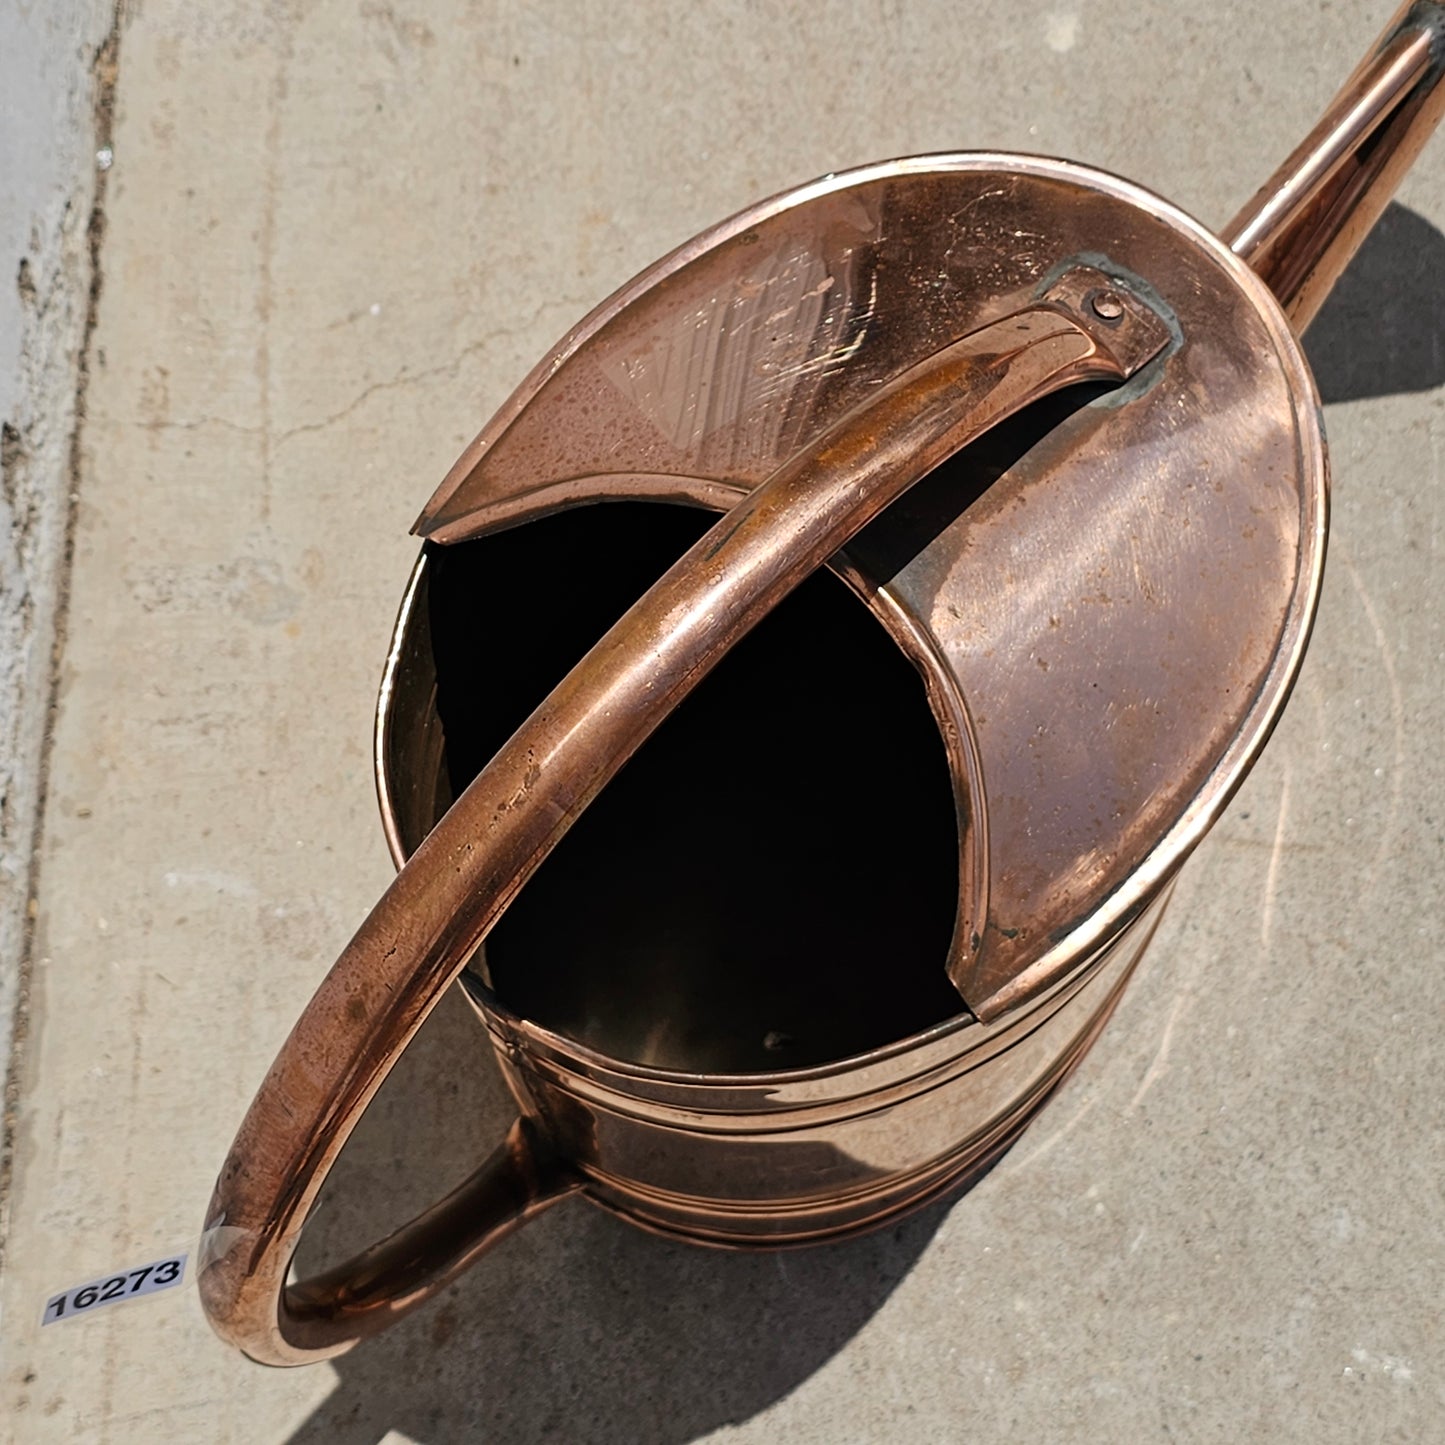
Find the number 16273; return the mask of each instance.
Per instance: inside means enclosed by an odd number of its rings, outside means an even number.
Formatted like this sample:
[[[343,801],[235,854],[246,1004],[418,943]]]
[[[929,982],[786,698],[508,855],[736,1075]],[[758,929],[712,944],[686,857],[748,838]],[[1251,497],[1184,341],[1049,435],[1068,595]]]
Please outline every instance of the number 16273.
[[[47,1325],[93,1311],[103,1306],[137,1298],[179,1285],[183,1281],[187,1256],[182,1254],[88,1282],[51,1297],[45,1307],[41,1323]]]

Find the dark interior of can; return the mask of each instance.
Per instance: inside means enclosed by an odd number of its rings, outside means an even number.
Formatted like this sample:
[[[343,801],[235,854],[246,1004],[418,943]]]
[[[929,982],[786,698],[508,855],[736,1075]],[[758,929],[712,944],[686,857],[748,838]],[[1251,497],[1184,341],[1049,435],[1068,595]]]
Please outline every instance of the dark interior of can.
[[[513,1011],[619,1059],[684,1070],[745,1073],[812,1066],[896,1041],[962,1011],[943,970],[957,906],[959,841],[947,760],[918,672],[868,610],[832,573],[808,579],[704,680],[573,826],[488,936],[481,966],[496,995]],[[578,508],[464,544],[430,550],[429,616],[450,787],[457,794],[582,654],[714,520],[709,513],[669,505],[615,502]]]

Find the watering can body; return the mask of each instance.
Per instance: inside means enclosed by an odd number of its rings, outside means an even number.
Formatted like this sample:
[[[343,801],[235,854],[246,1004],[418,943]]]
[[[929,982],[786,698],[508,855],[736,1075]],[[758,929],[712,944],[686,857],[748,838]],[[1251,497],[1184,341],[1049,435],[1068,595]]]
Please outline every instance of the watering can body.
[[[1006,1146],[1099,1032],[1144,948],[1178,870],[1244,778],[1285,704],[1307,642],[1324,566],[1328,480],[1317,396],[1296,336],[1399,168],[1439,116],[1440,7],[1407,7],[1347,91],[1371,95],[1368,127],[1341,101],[1274,189],[1221,239],[1143,188],[1070,162],[986,153],[913,158],[824,179],[755,206],[679,248],[605,302],[549,353],[458,462],[418,524],[427,543],[403,600],[381,687],[376,758],[384,824],[400,873],[303,1014],[239,1133],[213,1199],[200,1285],[215,1327],[257,1359],[288,1365],[336,1353],[415,1308],[506,1233],[558,1199],[578,1192],[644,1226],[706,1244],[789,1245],[877,1226],[955,1184]],[[630,776],[622,766],[808,573],[826,565],[920,678],[952,821],[949,910],[935,967],[952,987],[876,1035],[828,1033],[829,1016],[882,1019],[905,967],[864,947],[815,960],[817,1037],[772,1025],[766,1008],[712,1011],[701,988],[683,1028],[663,995],[626,991],[584,949],[526,960],[497,925],[563,859],[570,829]],[[445,986],[461,975],[519,1103],[519,1120],[497,1151],[449,1196],[396,1234],[322,1277],[288,1286],[285,1272],[310,1207],[347,1135]],[[624,616],[585,622],[584,656],[515,728],[488,720],[489,639],[531,628],[526,610],[486,605],[456,616],[464,547],[485,559],[561,515],[584,516],[605,504],[723,515]],[[845,819],[834,841],[862,864],[831,905],[848,911],[871,891],[905,912],[910,898],[870,884],[901,840]],[[735,913],[749,908],[748,857],[730,859],[718,893]],[[478,718],[506,741],[485,766],[465,732]],[[672,956],[673,973],[716,971],[705,950]],[[548,585],[575,612],[588,603],[561,571]],[[467,723],[455,709],[458,669],[470,674]],[[747,725],[768,745],[768,718]]]
[[[464,978],[522,1107],[595,1200],[641,1223],[711,1243],[794,1243],[878,1224],[979,1168],[1012,1135],[1097,1033],[1147,939],[1175,871],[1241,779],[1283,702],[1306,638],[1323,564],[1325,461],[1309,375],[1272,296],[1221,243],[1158,198],[1081,166],[983,154],[932,158],[840,176],[751,209],[659,264],[563,340],[464,460],[466,482],[439,495],[429,514],[504,549],[511,529],[603,501],[724,508],[914,359],[1025,306],[1052,277],[1083,258],[1150,295],[1171,329],[1171,345],[1128,384],[970,448],[894,504],[829,563],[918,670],[947,763],[958,837],[956,903],[946,964],[962,998],[916,1032],[840,1056],[825,1047],[790,1069],[794,1038],[771,1054],[707,1049],[722,1021],[696,1018],[673,1049],[641,1046],[554,995],[626,987],[597,961],[582,959],[563,983],[538,987],[567,964],[540,956],[511,990],[492,978],[490,939]],[[411,855],[466,782],[448,769],[448,727],[438,703],[436,572],[453,565],[446,547],[423,554],[400,614],[382,690],[377,746],[383,817],[399,865]],[[880,998],[899,986],[896,960],[879,955],[850,974],[830,959],[837,988]],[[468,613],[474,669],[489,675],[488,638],[522,617]],[[635,989],[619,1008],[630,1019],[675,1013],[674,1000]],[[701,940],[672,963],[680,971],[722,967]],[[755,908],[745,855],[730,880],[737,910]],[[849,846],[866,855],[900,845],[859,826]],[[820,976],[813,1008],[824,1018],[840,1008]],[[638,911],[660,908],[645,877],[635,881]],[[848,912],[858,900],[837,889],[819,907]],[[895,746],[886,736],[857,739],[858,749]],[[752,1034],[763,1041],[769,1020],[759,1004]],[[461,607],[453,584],[440,610]]]

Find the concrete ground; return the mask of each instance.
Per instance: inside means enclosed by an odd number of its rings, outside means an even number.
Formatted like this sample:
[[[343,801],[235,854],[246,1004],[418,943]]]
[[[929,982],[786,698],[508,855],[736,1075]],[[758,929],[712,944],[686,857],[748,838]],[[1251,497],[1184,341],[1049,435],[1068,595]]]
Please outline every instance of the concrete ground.
[[[1001,1164],[971,1192],[883,1236],[785,1257],[718,1256],[651,1239],[574,1200],[511,1239],[426,1311],[335,1364],[277,1373],[249,1364],[211,1336],[192,1286],[40,1329],[48,1295],[195,1244],[215,1173],[248,1100],[305,999],[390,875],[372,798],[369,730],[376,678],[413,549],[406,527],[456,454],[552,340],[642,264],[746,202],[812,176],[897,153],[996,147],[1074,156],[1123,173],[1222,224],[1304,131],[1386,18],[1379,3],[943,3],[530,6],[487,0],[195,5],[144,0],[122,24],[97,323],[89,345],[73,563],[37,885],[3,1287],[3,1419],[18,1442],[373,1442],[1049,1440],[1420,1441],[1445,1437],[1445,1194],[1441,1186],[1445,980],[1445,612],[1439,600],[1445,532],[1445,137],[1438,137],[1310,338],[1334,453],[1335,511],[1326,592],[1304,676],[1264,760],[1187,871],[1145,968],[1088,1061]],[[509,1112],[476,1027],[454,1001],[439,1010],[364,1124],[317,1227],[328,1250],[434,1196],[499,1136]]]

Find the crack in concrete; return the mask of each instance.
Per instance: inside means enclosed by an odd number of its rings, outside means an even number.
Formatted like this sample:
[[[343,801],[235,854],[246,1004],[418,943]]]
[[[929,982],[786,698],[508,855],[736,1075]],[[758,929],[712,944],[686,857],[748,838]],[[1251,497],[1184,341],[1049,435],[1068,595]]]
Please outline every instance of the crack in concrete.
[[[272,77],[267,102],[267,121],[264,139],[265,180],[260,222],[259,248],[260,268],[255,309],[259,327],[255,360],[255,370],[260,415],[261,473],[260,522],[269,527],[272,507],[272,472],[276,442],[272,429],[272,387],[271,325],[275,298],[273,271],[276,250],[278,199],[282,158],[282,128],[293,47],[292,25],[283,24],[275,71]]]
[[[270,437],[273,452],[286,442],[300,435],[323,431],[343,421],[361,408],[373,396],[386,391],[409,387],[442,376],[455,376],[466,360],[500,341],[528,333],[550,303],[537,308],[531,317],[515,327],[497,328],[467,345],[448,361],[413,372],[404,372],[396,376],[370,383],[337,410],[316,420],[297,424],[278,432],[271,432],[266,423],[252,425],[209,414],[188,418],[130,422],[136,428],[151,431],[191,431],[213,426],[251,437]]]
[[[512,334],[508,333],[492,333],[469,344],[449,361],[415,372],[403,373],[395,377],[371,383],[337,411],[313,422],[301,423],[278,434],[275,439],[277,446],[299,435],[326,430],[344,420],[360,408],[365,402],[378,393],[409,386],[444,375],[454,376],[467,359],[493,343],[499,334]]]

